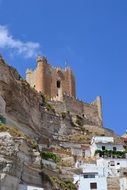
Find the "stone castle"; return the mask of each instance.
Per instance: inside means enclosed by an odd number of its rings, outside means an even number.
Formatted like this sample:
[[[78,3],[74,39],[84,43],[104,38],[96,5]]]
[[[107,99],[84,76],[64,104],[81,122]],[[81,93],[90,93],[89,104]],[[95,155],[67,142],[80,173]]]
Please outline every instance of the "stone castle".
[[[48,63],[46,58],[44,57],[38,57],[37,60],[37,67],[33,72],[31,69],[27,69],[26,74],[26,79],[30,86],[35,88],[38,92],[43,92],[47,97],[56,99],[61,100],[63,95],[64,94],[65,94],[71,97],[75,97],[75,79],[71,69],[69,68],[65,68],[64,70],[60,68],[54,68],[49,64]]]
[[[27,69],[26,74],[26,80],[30,85],[30,86],[34,88],[39,92],[41,92],[49,98],[49,100],[50,104],[54,107],[57,112],[68,112],[68,111],[74,114],[80,115],[86,118],[87,122],[97,126],[102,126],[102,110],[101,97],[98,96],[95,101],[90,103],[86,103],[77,99],[76,100],[76,95],[75,88],[76,90],[75,83],[75,78],[71,69],[67,67],[67,68],[63,69],[59,68],[55,68],[50,65],[45,57],[38,57],[37,60],[37,66],[35,70],[33,72],[31,69]]]

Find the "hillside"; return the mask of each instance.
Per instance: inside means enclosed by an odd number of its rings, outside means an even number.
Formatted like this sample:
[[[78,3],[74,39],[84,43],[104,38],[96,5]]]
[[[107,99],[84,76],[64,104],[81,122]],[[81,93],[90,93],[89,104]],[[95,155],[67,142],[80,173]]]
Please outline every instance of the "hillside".
[[[42,184],[48,189],[75,189],[71,186],[68,186],[72,183],[64,180],[72,177],[73,172],[73,168],[75,159],[71,152],[71,148],[76,146],[85,145],[89,145],[91,140],[92,136],[96,135],[103,136],[113,136],[117,142],[121,141],[120,137],[119,137],[112,131],[96,125],[91,121],[86,120],[83,116],[76,113],[66,112],[58,112],[53,105],[42,93],[38,93],[34,88],[31,88],[29,84],[24,80],[22,78],[15,69],[10,66],[6,64],[1,56],[0,61],[0,116],[5,119],[4,124],[0,125],[0,140],[1,144],[0,149],[1,149],[0,164],[2,166],[0,169],[5,171],[6,175],[11,177],[8,179],[16,180],[17,185],[21,179],[26,183],[30,183],[35,184],[41,186]],[[59,164],[55,165],[55,169],[47,167],[42,163],[43,155],[41,158],[41,152],[52,152],[63,160]],[[4,175],[3,177],[3,183],[6,182]],[[20,150],[20,146],[22,147]]]

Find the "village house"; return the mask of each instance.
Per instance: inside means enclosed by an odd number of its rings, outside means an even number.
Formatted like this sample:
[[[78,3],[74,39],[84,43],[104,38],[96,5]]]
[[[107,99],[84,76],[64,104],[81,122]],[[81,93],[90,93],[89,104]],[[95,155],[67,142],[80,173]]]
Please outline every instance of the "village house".
[[[77,164],[76,162],[76,167],[82,171],[79,175],[74,175],[74,183],[77,183],[78,181],[78,190],[84,190],[84,186],[86,190],[93,190],[91,189],[96,190],[94,189],[99,190],[107,190],[107,181],[105,176],[104,175],[103,171],[103,167],[99,167],[95,164],[89,164],[81,163],[81,161]]]
[[[110,157],[115,156],[115,153],[113,152],[116,152],[116,157],[118,152],[119,154],[120,155],[117,155],[122,157],[123,154],[123,158],[125,156],[124,153],[125,150],[123,146],[123,143],[119,143],[115,142],[113,137],[97,136],[96,136],[92,138],[91,143],[91,157],[94,157],[97,153],[99,157],[103,157],[104,153],[105,155],[105,157]],[[107,150],[107,154],[106,152]],[[121,152],[121,156],[120,154]]]
[[[78,190],[84,190],[84,186],[87,190],[97,189],[95,190],[107,190],[109,184],[108,179],[114,178],[114,181],[117,177],[119,179],[118,184],[119,182],[120,190],[124,190],[127,188],[127,177],[126,179],[127,173],[127,163],[125,151],[123,145],[123,143],[117,143],[115,142],[113,137],[106,137],[96,136],[91,139],[91,144],[90,148],[91,154],[91,160],[94,156],[93,162],[92,159],[88,164],[88,161],[81,161],[80,159],[76,162],[75,167],[76,168],[80,171],[80,174],[78,174],[74,175],[74,183],[78,184]],[[96,152],[99,152],[98,156],[95,157]]]

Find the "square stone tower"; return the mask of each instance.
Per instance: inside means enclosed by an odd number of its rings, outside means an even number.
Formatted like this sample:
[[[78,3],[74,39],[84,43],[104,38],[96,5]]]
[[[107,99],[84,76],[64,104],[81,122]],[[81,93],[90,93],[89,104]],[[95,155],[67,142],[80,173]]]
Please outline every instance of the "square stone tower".
[[[33,72],[31,69],[27,69],[26,74],[26,79],[30,86],[34,88],[39,92],[41,92],[51,99],[62,100],[63,93],[71,97],[75,97],[75,79],[72,70],[69,68],[68,67],[64,69],[59,68],[55,68],[50,65],[45,57],[38,57],[37,60],[37,66],[35,70]]]

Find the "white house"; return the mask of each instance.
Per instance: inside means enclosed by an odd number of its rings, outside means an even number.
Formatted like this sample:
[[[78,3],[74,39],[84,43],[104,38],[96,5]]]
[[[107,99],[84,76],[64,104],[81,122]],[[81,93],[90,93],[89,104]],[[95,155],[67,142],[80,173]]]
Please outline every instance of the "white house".
[[[81,161],[79,161],[77,162],[75,167],[81,169],[81,174],[77,175],[74,175],[74,183],[77,184],[78,182],[78,190],[84,190],[84,188],[85,186],[85,189],[90,190],[107,190],[107,183],[106,176],[104,174],[104,170],[103,165],[98,167],[96,163],[92,164],[84,163]]]
[[[19,184],[19,186],[18,190],[44,190],[44,188],[33,186],[23,184]]]
[[[89,176],[87,179],[86,174],[79,175],[78,177],[78,175],[76,176],[75,174],[74,179],[74,183],[77,184],[78,182],[78,190],[85,190],[83,189],[90,190],[107,190],[107,184],[106,177],[100,177],[96,176],[94,177],[95,174],[93,174],[95,173],[91,174],[91,179]]]
[[[107,137],[99,136],[95,136],[97,137],[93,137],[91,141],[91,149],[90,147],[91,151],[91,157],[95,156],[96,149],[97,150],[103,151],[106,150],[120,151],[123,152],[124,150],[124,148],[122,143],[115,143],[113,137]]]
[[[81,166],[82,168],[83,169],[81,174],[79,175],[74,175],[74,183],[77,184],[78,182],[78,190],[84,190],[84,187],[87,190],[107,190],[107,182],[106,178],[103,173],[103,168],[101,167],[97,167],[97,165],[93,164],[85,164]]]

